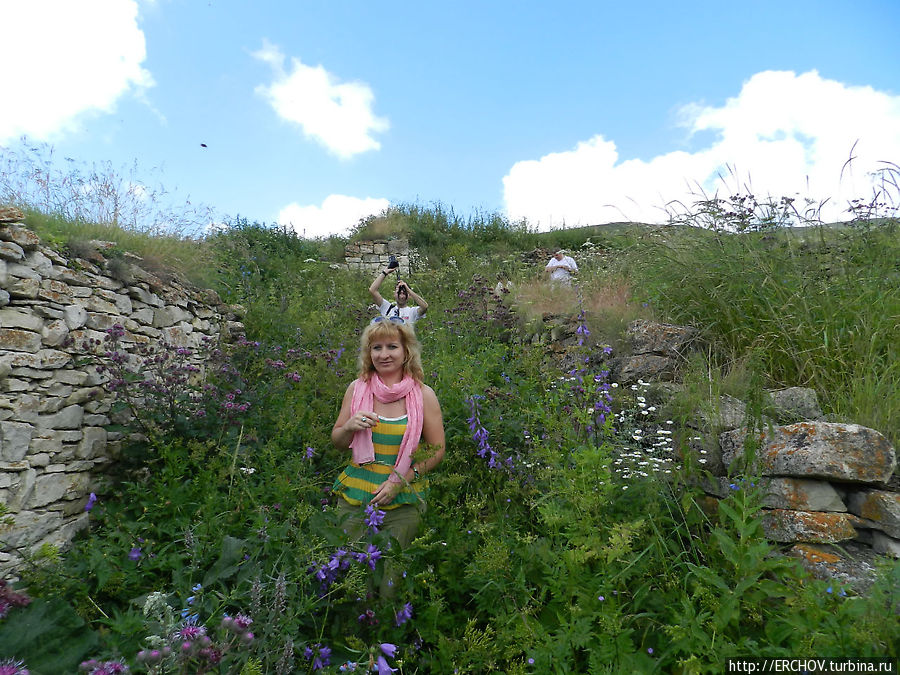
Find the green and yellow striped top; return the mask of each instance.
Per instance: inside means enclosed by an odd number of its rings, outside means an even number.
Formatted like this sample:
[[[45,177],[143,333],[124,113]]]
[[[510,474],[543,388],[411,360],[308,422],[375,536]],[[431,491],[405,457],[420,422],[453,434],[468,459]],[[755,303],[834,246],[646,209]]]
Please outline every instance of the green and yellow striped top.
[[[407,415],[397,418],[386,418],[379,416],[378,422],[372,431],[376,462],[360,465],[351,462],[338,477],[333,486],[333,491],[339,494],[349,503],[355,505],[367,504],[376,490],[390,475],[396,462],[402,439],[407,427]],[[390,504],[379,508],[384,509],[392,509],[405,504],[414,504],[427,496],[428,480],[424,478],[409,486],[405,485]]]

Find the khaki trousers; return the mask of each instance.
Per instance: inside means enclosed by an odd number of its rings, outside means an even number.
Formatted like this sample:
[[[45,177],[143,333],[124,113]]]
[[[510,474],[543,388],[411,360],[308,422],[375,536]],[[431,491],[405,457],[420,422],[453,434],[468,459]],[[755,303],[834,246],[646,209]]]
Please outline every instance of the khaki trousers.
[[[380,529],[389,533],[404,548],[415,538],[421,519],[420,509],[424,511],[424,505],[411,505],[405,504],[393,509],[384,510],[385,515]],[[337,503],[337,513],[342,518],[347,517],[343,522],[344,531],[348,536],[349,541],[356,542],[363,538],[368,529],[364,523],[364,506],[354,506],[339,496]],[[384,572],[379,589],[379,596],[383,599],[392,599],[396,593],[396,580],[402,572],[392,560],[385,559]]]

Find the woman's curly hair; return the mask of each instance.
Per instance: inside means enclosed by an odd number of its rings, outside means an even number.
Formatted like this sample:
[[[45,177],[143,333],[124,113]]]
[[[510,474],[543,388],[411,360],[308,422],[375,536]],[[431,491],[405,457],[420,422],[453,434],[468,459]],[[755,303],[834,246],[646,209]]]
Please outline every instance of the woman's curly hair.
[[[388,319],[369,324],[362,333],[358,362],[358,377],[366,382],[375,371],[371,356],[371,344],[377,340],[388,340],[399,339],[406,352],[406,357],[403,364],[403,373],[410,376],[421,384],[425,378],[421,361],[421,346],[410,324],[402,324],[393,322]]]

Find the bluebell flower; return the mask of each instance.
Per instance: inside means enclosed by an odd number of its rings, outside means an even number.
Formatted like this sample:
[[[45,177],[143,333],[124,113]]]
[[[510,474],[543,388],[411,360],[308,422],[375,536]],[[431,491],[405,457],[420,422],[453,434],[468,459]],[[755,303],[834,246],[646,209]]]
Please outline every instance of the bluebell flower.
[[[372,505],[368,505],[365,509],[365,518],[364,523],[373,533],[377,533],[385,517],[385,512]]]
[[[413,607],[411,603],[407,602],[396,614],[395,619],[395,623],[398,627],[402,625],[411,619],[413,615]]]

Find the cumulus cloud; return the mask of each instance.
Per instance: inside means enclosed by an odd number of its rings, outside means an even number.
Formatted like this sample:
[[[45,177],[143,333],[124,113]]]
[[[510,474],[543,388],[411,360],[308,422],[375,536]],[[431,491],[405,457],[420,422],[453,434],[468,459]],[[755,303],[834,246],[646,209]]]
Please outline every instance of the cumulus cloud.
[[[391,204],[385,199],[368,198],[364,199],[336,194],[327,196],[320,206],[313,205],[303,206],[296,203],[289,204],[280,211],[277,218],[277,223],[289,227],[304,237],[311,238],[328,236],[334,234],[346,234],[364,218],[371,215],[378,215]]]
[[[300,125],[305,135],[315,140],[337,156],[345,159],[367,151],[380,149],[380,144],[373,136],[390,128],[388,121],[373,113],[374,94],[369,86],[360,82],[341,82],[321,66],[308,66],[296,58],[291,58],[289,70],[285,68],[285,56],[277,46],[265,42],[262,49],[252,55],[272,67],[274,78],[271,84],[258,86],[255,91],[265,98],[280,117]]]
[[[0,144],[24,135],[37,140],[51,140],[59,134],[70,130],[79,117],[90,112],[111,112],[119,99],[130,91],[138,93],[153,85],[152,76],[141,65],[146,57],[145,37],[138,25],[138,6],[136,0],[93,0],[83,3],[66,0],[30,0],[26,2],[0,2],[0,25],[5,27],[0,55],[0,79],[8,95],[6,103],[0,107]]]
[[[597,135],[571,149],[516,163],[503,180],[507,212],[512,219],[526,218],[541,229],[628,220],[646,222],[666,222],[668,203],[694,204],[703,194],[724,196],[737,192],[750,192],[760,198],[795,197],[800,204],[807,197],[817,204],[828,198],[821,215],[825,220],[845,219],[848,200],[872,195],[872,172],[884,166],[883,161],[900,161],[900,97],[867,87],[851,86],[821,77],[817,72],[764,71],[746,81],[738,95],[719,106],[688,105],[679,110],[680,124],[686,129],[689,142],[705,131],[713,138],[702,148],[659,155],[647,161],[620,158],[614,142]]]

